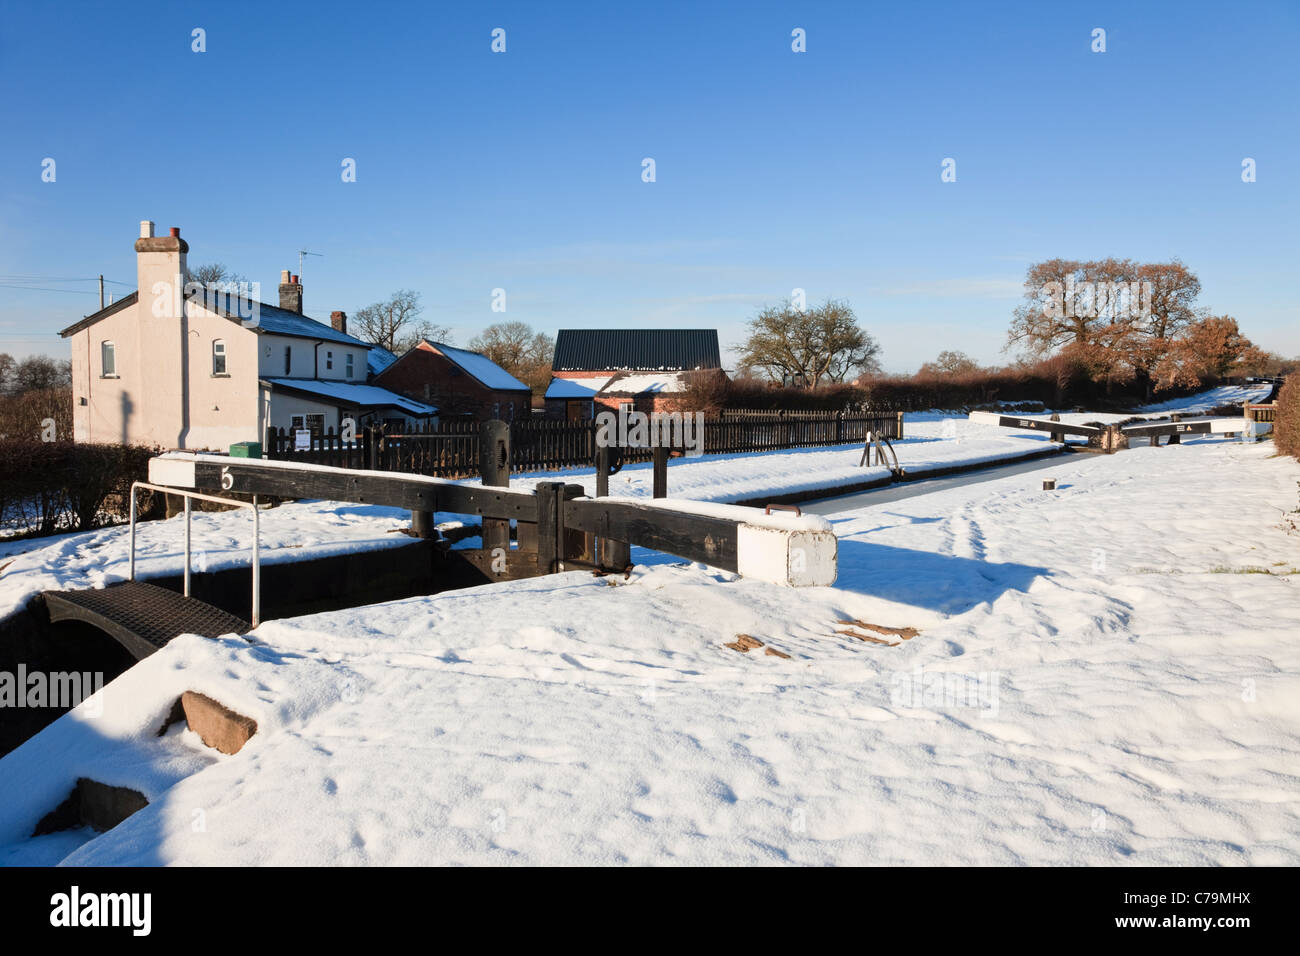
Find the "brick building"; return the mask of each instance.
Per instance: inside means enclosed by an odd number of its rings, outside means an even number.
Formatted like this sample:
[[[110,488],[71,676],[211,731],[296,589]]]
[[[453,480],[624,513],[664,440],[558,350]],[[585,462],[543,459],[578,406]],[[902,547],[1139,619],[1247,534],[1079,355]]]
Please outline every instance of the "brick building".
[[[498,419],[506,421],[529,417],[531,413],[531,389],[482,354],[423,340],[382,369],[374,378],[375,385],[422,402],[438,405],[440,418],[470,417],[480,420]]]
[[[601,329],[593,330],[559,330],[552,367],[553,378],[545,396],[546,417],[556,419],[587,419],[603,409],[615,410],[624,405],[644,412],[671,411],[685,389],[689,373],[711,371],[722,376],[717,331],[713,329]]]

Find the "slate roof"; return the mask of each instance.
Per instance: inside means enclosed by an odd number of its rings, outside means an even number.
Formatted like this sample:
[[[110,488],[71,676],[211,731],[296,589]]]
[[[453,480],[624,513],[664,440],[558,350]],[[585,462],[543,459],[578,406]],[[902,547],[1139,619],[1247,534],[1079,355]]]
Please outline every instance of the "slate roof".
[[[717,329],[561,329],[557,334],[553,365],[554,371],[614,371],[619,370],[652,371],[681,371],[721,367]]]
[[[134,291],[60,331],[60,336],[65,338],[76,333],[100,320],[136,303],[138,299],[138,291]]]
[[[531,391],[530,387],[513,376],[490,359],[479,353],[435,342],[426,342],[442,353],[449,359],[488,388],[503,391]]]
[[[367,356],[367,365],[368,373],[372,376],[378,375],[396,361],[397,357],[394,353],[380,346],[371,346]]]
[[[223,309],[215,310],[229,318],[239,319],[245,328],[283,335],[317,339],[371,349],[372,345],[347,334],[337,331],[331,326],[308,317],[273,305],[258,302],[257,315],[249,320]],[[189,298],[196,299],[207,308],[213,307],[201,294],[196,293]]]
[[[609,380],[608,376],[576,379],[553,378],[546,391],[544,397],[548,399],[591,399],[600,391]]]
[[[413,415],[432,415],[437,413],[437,408],[405,397],[380,387],[338,381],[315,379],[270,378],[262,379],[276,389],[302,392],[344,405],[361,408],[397,407]]]

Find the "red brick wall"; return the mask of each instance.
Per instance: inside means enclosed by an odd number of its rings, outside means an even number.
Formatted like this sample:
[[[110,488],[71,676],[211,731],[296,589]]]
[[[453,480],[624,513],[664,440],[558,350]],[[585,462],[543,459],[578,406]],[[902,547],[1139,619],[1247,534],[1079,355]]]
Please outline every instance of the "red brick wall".
[[[530,417],[531,393],[524,391],[506,391],[489,389],[429,345],[421,344],[401,357],[376,377],[374,384],[414,399],[437,406],[442,418],[468,413],[480,421],[496,417],[506,420]]]

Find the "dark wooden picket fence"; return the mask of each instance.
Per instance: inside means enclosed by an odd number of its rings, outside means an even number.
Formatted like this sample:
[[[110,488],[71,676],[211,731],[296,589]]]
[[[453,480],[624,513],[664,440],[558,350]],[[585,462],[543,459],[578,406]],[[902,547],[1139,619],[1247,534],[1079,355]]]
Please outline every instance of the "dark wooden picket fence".
[[[293,431],[268,428],[264,449],[268,458],[296,462],[459,478],[479,475],[480,422],[452,420],[425,427],[411,426],[398,433],[373,428],[357,430],[355,441],[346,442],[333,430],[313,433],[309,448],[297,450]],[[901,414],[782,413],[727,410],[724,416],[704,420],[704,453],[728,454],[864,443],[868,431],[893,441],[903,437]],[[511,472],[518,473],[592,466],[596,449],[597,422],[530,419],[511,423]],[[651,461],[652,448],[621,448],[623,462]]]

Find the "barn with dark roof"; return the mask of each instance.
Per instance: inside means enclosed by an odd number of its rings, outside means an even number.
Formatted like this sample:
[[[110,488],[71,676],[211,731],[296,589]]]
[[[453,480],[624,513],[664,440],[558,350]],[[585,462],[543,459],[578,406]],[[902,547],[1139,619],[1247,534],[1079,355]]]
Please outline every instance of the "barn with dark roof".
[[[563,329],[558,332],[552,366],[553,379],[546,393],[546,416],[550,418],[583,419],[592,417],[600,408],[630,407],[647,412],[671,410],[688,386],[691,374],[710,373],[722,375],[717,329]]]

